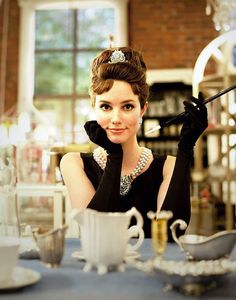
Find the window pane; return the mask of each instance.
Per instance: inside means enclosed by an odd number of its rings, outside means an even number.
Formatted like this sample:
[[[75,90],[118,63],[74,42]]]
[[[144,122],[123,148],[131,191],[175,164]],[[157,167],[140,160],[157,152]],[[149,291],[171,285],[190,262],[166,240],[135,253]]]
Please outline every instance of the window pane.
[[[67,49],[72,47],[73,27],[73,10],[41,10],[36,12],[36,49],[63,48],[67,48]]]
[[[35,93],[37,94],[58,95],[62,94],[67,95],[72,93],[72,53],[56,53],[52,53],[36,54],[35,71]]]
[[[48,229],[48,230],[53,229],[53,197],[41,197],[40,194],[40,189],[39,192],[39,196],[19,195],[17,200],[18,208],[18,212],[20,224],[26,224],[32,226],[33,228],[42,226],[42,222],[43,222],[43,226]]]
[[[75,104],[75,108],[76,124],[83,124],[90,119],[94,118],[94,109],[92,106],[91,99],[89,98],[87,99],[82,99],[76,100]]]
[[[67,143],[71,143],[72,141],[72,101],[71,101],[67,99],[62,101],[60,100],[50,100],[40,99],[40,98],[34,101],[34,103],[37,109],[38,108],[44,117],[51,122],[52,126],[53,127],[49,128],[57,138],[58,141],[61,141]]]
[[[76,143],[80,144],[89,142],[89,139],[85,131],[84,127],[84,123],[89,120],[94,119],[94,109],[92,108],[91,101],[90,99],[78,99],[80,100],[76,100],[75,107],[75,125],[74,129],[75,137],[75,143]]]
[[[82,9],[78,11],[78,34],[77,38],[78,42],[78,48],[105,48],[109,47],[109,35],[112,34],[114,35],[115,21],[115,13],[113,8],[91,8],[87,9]]]
[[[90,75],[90,69],[91,63],[95,56],[97,55],[99,51],[92,51],[90,52],[80,52],[77,56],[77,81],[76,85],[77,89],[77,93],[80,94],[88,93],[88,90],[90,82],[90,78],[89,73]]]

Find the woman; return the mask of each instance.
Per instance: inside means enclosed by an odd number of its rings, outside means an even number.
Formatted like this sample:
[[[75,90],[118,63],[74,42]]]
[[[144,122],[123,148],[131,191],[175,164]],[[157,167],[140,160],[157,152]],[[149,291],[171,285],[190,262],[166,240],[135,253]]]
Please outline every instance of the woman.
[[[178,218],[184,219],[188,224],[190,217],[190,168],[194,145],[198,138],[207,126],[207,111],[200,93],[199,99],[191,97],[191,101],[184,101],[185,110],[188,115],[185,119],[181,132],[176,159],[172,156],[157,156],[149,149],[140,147],[137,141],[137,133],[143,116],[147,108],[147,101],[149,88],[146,82],[146,66],[140,53],[128,47],[123,47],[104,51],[93,60],[92,67],[92,73],[90,93],[96,116],[96,121],[89,121],[84,125],[90,140],[99,146],[93,153],[68,153],[62,158],[60,166],[62,174],[70,196],[73,208],[82,209],[87,207],[101,211],[126,211],[134,206],[140,211],[144,219],[144,231],[146,237],[150,237],[150,221],[147,217],[147,211],[172,210],[173,216],[172,221]]]

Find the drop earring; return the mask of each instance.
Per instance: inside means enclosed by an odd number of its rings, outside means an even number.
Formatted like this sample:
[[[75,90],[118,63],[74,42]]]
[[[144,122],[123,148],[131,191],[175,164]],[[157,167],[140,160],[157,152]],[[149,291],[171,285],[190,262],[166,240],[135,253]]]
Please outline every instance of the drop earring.
[[[139,124],[141,127],[143,120],[143,118],[141,116],[139,119]]]

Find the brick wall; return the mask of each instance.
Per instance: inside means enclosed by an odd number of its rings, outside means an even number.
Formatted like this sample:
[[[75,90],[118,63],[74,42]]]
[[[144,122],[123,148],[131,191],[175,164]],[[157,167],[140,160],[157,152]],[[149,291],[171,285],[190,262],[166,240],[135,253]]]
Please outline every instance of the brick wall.
[[[205,11],[206,1],[204,0],[151,0],[130,0],[129,10],[130,14],[129,18],[130,26],[129,38],[131,46],[142,50],[149,69],[180,68],[193,68],[195,62],[202,49],[213,39],[217,36],[212,20],[212,16],[206,16]]]
[[[212,17],[205,16],[205,10],[206,0],[145,0],[129,0],[129,37],[130,45],[138,49],[143,51],[144,57],[147,63],[148,68],[152,69],[177,68],[193,68],[195,62],[202,49],[217,35],[212,22]],[[7,60],[6,86],[5,99],[5,110],[9,109],[16,101],[17,97],[17,89],[19,38],[19,9],[17,0],[2,0],[9,1],[10,6],[8,36],[7,43],[7,51],[8,55]],[[3,3],[0,8],[0,56],[4,47],[6,47],[6,43],[3,43],[2,35],[3,13]]]

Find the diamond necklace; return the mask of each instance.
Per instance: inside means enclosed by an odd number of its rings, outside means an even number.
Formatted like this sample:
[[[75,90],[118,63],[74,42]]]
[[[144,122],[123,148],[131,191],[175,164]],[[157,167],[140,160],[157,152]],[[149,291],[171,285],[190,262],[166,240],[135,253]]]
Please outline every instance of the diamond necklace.
[[[125,196],[130,191],[132,182],[137,176],[141,174],[142,171],[147,164],[152,155],[152,151],[150,149],[143,147],[141,147],[142,151],[138,162],[136,166],[131,173],[127,175],[121,176],[120,183],[120,194],[121,196]],[[107,158],[107,154],[106,150],[101,147],[97,147],[93,152],[93,157],[94,159],[98,164],[101,168],[103,170],[105,169]]]

